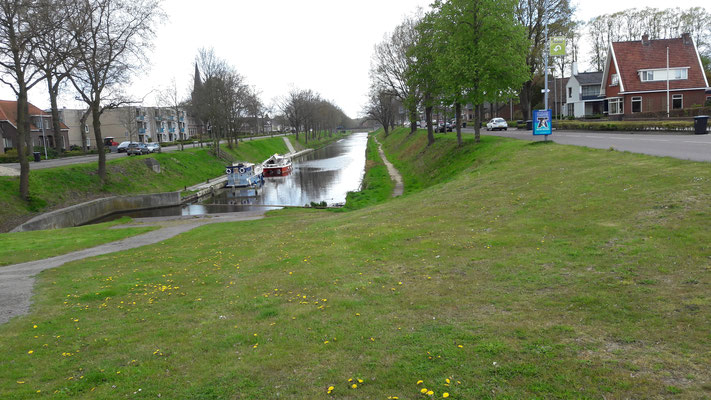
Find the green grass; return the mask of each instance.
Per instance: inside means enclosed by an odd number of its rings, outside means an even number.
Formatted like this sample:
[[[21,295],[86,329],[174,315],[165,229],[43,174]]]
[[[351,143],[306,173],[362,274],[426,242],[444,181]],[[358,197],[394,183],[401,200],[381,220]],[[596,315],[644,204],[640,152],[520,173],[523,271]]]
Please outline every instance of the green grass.
[[[261,163],[275,153],[283,154],[288,153],[288,149],[284,141],[283,137],[276,137],[272,138],[268,138],[243,142],[239,142],[237,146],[230,150],[225,144],[220,147],[231,154],[239,161],[244,161],[256,163]]]
[[[320,132],[315,138],[310,136],[309,137],[307,142],[305,133],[300,133],[297,141],[296,135],[289,135],[290,140],[297,151],[308,148],[318,149],[326,146],[331,143],[341,139],[350,134],[350,132],[344,133],[337,132],[339,133]]]
[[[379,154],[377,143],[369,136],[366,151],[366,168],[360,192],[348,192],[346,199],[346,203],[344,207],[336,210],[351,211],[379,204],[391,198],[394,184],[390,177],[386,167]]]
[[[0,327],[0,398],[25,399],[47,397],[105,399],[132,397],[183,399],[329,399],[441,398],[446,390],[452,399],[499,398],[707,398],[711,392],[711,291],[711,229],[711,171],[708,164],[552,144],[545,145],[486,136],[478,146],[469,140],[459,149],[452,135],[438,136],[436,145],[427,148],[422,134],[397,131],[381,141],[412,187],[403,197],[346,214],[307,210],[279,210],[263,220],[204,226],[170,240],[129,253],[104,255],[43,272],[38,278],[31,312]],[[420,393],[422,387],[433,390],[433,398]],[[349,379],[363,379],[351,390]]]
[[[114,229],[109,229],[132,221],[128,216],[115,221],[94,225],[61,229],[0,234],[0,266],[4,266],[52,257],[126,238],[157,229],[156,227],[138,227]]]

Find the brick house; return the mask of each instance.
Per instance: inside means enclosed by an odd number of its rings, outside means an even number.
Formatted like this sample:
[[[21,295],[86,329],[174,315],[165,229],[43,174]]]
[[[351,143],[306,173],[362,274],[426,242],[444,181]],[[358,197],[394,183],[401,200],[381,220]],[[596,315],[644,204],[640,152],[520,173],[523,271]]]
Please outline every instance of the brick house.
[[[51,114],[45,112],[30,103],[28,104],[30,124],[30,135],[33,146],[43,146],[45,138],[49,147],[55,147],[56,142],[62,149],[68,149],[69,140],[68,133],[69,129],[64,123],[60,122],[60,133],[55,133],[53,129],[52,118]],[[0,100],[0,154],[12,148],[17,148],[18,144],[17,119],[17,101]]]
[[[703,105],[706,99],[706,92],[709,88],[708,81],[704,73],[697,48],[689,34],[684,34],[681,38],[669,39],[649,40],[648,35],[644,35],[641,41],[614,42],[610,45],[602,79],[603,84],[600,89],[600,95],[606,98],[609,116],[620,115],[629,116],[643,112],[665,112],[667,108],[667,101],[670,101],[670,110],[680,109]],[[670,86],[667,94],[667,81]],[[667,67],[667,51],[669,63]]]

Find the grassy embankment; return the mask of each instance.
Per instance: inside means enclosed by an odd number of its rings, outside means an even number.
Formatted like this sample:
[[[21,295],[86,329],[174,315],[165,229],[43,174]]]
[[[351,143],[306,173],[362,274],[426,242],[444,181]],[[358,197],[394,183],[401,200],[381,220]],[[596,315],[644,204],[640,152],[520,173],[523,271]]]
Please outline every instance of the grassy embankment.
[[[60,229],[49,231],[43,231],[8,233],[0,234],[0,267],[30,261],[48,258],[95,246],[158,229],[152,226],[109,229],[113,227],[130,222],[130,218],[126,217],[111,222],[81,227]]]
[[[307,142],[305,133],[300,133],[297,141],[296,135],[288,135],[289,138],[296,151],[299,151],[307,148],[318,149],[326,146],[331,143],[341,139],[352,133],[349,131],[345,133],[321,133],[319,137],[315,138],[310,137]]]
[[[43,272],[38,280],[32,313],[0,326],[0,398],[78,398],[109,399],[134,396],[201,399],[233,398],[350,399],[398,397],[402,399],[453,398],[702,398],[711,392],[710,279],[711,172],[706,164],[623,153],[484,137],[480,146],[468,139],[461,150],[449,134],[427,149],[422,131],[409,137],[403,129],[381,140],[410,185],[405,196],[376,206],[343,214],[294,209],[278,211],[265,220],[205,226],[126,257],[110,254]]]
[[[28,204],[19,198],[19,177],[0,177],[0,231],[10,229],[28,218],[32,213],[43,212],[106,196],[176,191],[219,175],[224,171],[224,162],[210,155],[206,149],[193,148],[183,151],[168,152],[137,157],[127,157],[107,161],[108,183],[102,186],[96,172],[96,164],[83,164],[31,171],[30,188],[33,200]],[[241,143],[232,153],[239,159],[250,161],[262,161],[272,154],[274,150],[285,151],[286,147],[281,138],[269,138]],[[144,159],[149,157],[154,158],[161,164],[161,174],[154,173],[145,163]]]
[[[378,151],[378,147],[371,135],[369,136],[366,151],[366,163],[364,176],[360,191],[356,192],[348,192],[346,199],[346,203],[343,208],[335,209],[338,211],[351,211],[375,205],[384,202],[390,198],[394,187],[394,183],[390,177],[386,167],[381,158]]]

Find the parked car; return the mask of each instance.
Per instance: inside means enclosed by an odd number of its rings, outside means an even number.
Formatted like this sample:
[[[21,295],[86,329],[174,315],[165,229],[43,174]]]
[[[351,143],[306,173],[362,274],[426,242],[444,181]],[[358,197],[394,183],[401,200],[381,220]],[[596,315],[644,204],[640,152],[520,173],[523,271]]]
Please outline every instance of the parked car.
[[[508,126],[506,121],[502,118],[492,118],[487,124],[487,131],[498,130],[507,130]]]
[[[117,152],[119,153],[126,152],[128,145],[132,142],[128,141],[123,141],[125,142],[121,142],[117,147]]]
[[[126,152],[128,156],[135,155],[142,155],[147,154],[150,152],[147,147],[144,143],[137,143],[133,142],[135,143],[130,143],[127,148]]]
[[[443,133],[450,132],[454,131],[453,130],[453,128],[452,124],[448,123],[441,123],[436,127],[435,132]]]
[[[153,142],[146,144],[146,146],[150,153],[154,153],[159,152],[161,151],[161,147],[159,143],[155,142]]]

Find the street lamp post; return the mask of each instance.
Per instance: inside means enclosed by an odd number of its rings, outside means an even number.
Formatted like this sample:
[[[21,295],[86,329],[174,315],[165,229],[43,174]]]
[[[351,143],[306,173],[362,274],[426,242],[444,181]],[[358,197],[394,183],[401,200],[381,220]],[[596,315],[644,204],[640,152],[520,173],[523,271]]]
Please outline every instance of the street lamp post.
[[[42,115],[40,118],[40,122],[42,127],[43,143],[44,146],[45,160],[48,160],[47,148],[47,144],[45,130],[44,118]]]

